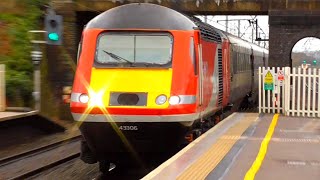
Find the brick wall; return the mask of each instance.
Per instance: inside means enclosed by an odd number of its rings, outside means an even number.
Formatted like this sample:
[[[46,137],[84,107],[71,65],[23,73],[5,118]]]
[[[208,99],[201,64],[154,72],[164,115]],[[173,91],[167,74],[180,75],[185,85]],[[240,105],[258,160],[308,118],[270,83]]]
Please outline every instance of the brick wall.
[[[295,44],[301,39],[308,37],[316,37],[320,38],[320,11],[311,11],[307,12],[297,11],[269,11],[269,23],[270,27],[269,34],[269,66],[276,66],[274,67],[283,66],[291,66],[291,52]]]

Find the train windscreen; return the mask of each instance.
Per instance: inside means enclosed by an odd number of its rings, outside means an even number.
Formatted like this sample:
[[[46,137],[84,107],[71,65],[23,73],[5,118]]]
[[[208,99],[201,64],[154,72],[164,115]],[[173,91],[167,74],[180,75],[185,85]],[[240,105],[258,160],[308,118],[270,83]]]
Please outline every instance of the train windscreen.
[[[132,66],[162,66],[166,65],[171,64],[172,54],[172,48],[173,40],[171,34],[156,34],[148,33],[150,34],[130,33],[112,33],[104,33],[99,36],[97,43],[97,47],[95,61],[99,64],[106,65],[121,66],[125,65]]]

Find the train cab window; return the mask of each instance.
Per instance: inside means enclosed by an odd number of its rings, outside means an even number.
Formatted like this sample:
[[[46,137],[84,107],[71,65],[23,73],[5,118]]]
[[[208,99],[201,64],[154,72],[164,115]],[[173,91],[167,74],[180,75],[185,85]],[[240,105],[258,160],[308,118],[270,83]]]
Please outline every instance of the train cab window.
[[[77,58],[77,62],[78,64],[79,59],[82,49],[82,41],[80,41],[78,45]]]
[[[82,51],[82,35],[80,41],[78,45],[77,57],[76,61],[77,59],[77,65]]]
[[[194,74],[196,75],[198,74],[196,60],[196,53],[195,48],[194,39],[192,36],[190,39],[190,51],[189,49],[190,53],[190,56],[192,64],[194,68]]]
[[[173,39],[171,35],[166,33],[134,33],[104,33],[100,35],[98,39],[97,46],[95,62],[105,65],[137,66],[141,66],[148,67],[168,65],[171,64]]]

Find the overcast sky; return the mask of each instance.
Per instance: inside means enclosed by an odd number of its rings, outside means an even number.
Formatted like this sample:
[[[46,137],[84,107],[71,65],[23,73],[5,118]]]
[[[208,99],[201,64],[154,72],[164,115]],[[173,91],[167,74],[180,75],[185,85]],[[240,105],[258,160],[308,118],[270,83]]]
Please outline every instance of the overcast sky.
[[[256,18],[258,21],[258,35],[263,39],[268,39],[269,37],[269,31],[268,16],[228,16],[228,32],[238,36],[238,19],[242,19],[240,21],[240,37],[250,42],[252,41],[252,24],[251,26],[248,20],[252,20]],[[319,51],[320,49],[320,39],[316,38],[304,38],[297,42],[293,49],[294,52],[311,51]],[[224,31],[226,31],[226,16],[207,16],[207,22],[212,25]],[[261,42],[260,41],[260,46],[268,48],[268,42]],[[254,35],[253,39],[257,38],[256,37],[255,28],[254,29]],[[203,20],[204,20],[204,16],[203,16],[199,18]],[[259,44],[257,41],[253,41],[257,44]]]
[[[308,37],[310,38],[304,38],[297,42],[293,49],[293,52],[297,52],[314,51],[319,51],[320,49],[320,39],[312,37]]]
[[[269,33],[268,16],[228,16],[228,32],[233,34],[237,36],[240,34],[240,37],[250,42],[252,42],[252,24],[249,23],[249,19],[250,20],[258,19],[258,35],[259,37],[259,33],[262,39],[268,39],[269,35]],[[207,16],[207,22],[215,27],[220,29],[224,31],[226,31],[226,16]],[[260,46],[268,48],[268,42],[260,42]],[[257,38],[256,37],[256,30],[254,27],[253,35],[253,39]],[[239,21],[237,20],[240,20],[240,32],[238,28],[239,26]],[[204,16],[200,17],[204,22]],[[255,41],[254,42],[254,43],[259,44],[259,42]]]

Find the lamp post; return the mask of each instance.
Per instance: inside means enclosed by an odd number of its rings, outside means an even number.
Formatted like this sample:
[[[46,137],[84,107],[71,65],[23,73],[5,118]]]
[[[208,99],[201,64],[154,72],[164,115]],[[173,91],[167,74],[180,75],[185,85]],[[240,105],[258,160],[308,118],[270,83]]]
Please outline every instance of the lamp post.
[[[34,90],[33,95],[35,103],[35,110],[41,111],[41,105],[40,107],[41,101],[40,102],[41,98],[40,97],[41,93],[41,81],[40,68],[40,64],[42,57],[42,52],[41,52],[39,47],[38,44],[34,44],[34,50],[32,51],[31,52],[32,61],[34,66]]]
[[[33,49],[30,53],[34,67],[34,90],[32,94],[34,99],[35,105],[35,110],[41,111],[41,79],[40,66],[43,55],[42,50],[41,52],[40,44],[46,44],[46,41],[38,40],[31,40],[32,46],[33,44]],[[41,33],[46,33],[46,31],[40,30],[33,30],[31,31],[28,32],[34,34]]]

